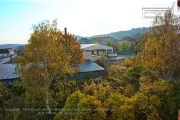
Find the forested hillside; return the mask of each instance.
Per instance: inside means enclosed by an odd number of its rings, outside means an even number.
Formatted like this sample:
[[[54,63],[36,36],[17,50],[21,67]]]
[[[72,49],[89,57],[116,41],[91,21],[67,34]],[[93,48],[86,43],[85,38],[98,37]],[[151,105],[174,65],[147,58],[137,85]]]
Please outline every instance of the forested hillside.
[[[144,27],[140,28],[132,28],[131,30],[123,31],[114,32],[106,34],[99,35],[93,36],[90,38],[101,37],[106,36],[110,36],[118,40],[119,40],[124,37],[127,36],[132,36],[138,34],[142,35],[144,33],[150,28],[148,27]]]
[[[93,36],[86,37],[77,35],[75,35],[75,39],[76,37],[79,41],[81,38],[86,38],[90,39],[100,37],[104,37],[109,36],[115,38],[117,40],[119,40],[123,38],[124,37],[129,36],[133,36],[138,34],[141,35],[146,32],[149,28],[150,27],[141,27],[137,28],[133,28],[130,30],[123,31],[122,29],[122,31],[114,32],[106,34],[102,34]]]

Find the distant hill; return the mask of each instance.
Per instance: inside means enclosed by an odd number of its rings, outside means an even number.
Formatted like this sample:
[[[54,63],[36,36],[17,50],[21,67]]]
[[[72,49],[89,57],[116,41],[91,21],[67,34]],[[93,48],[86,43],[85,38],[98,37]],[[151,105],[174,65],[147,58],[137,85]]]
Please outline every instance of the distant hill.
[[[131,37],[135,35],[141,35],[146,32],[149,28],[150,27],[141,27],[137,28],[132,28],[131,30],[123,31],[114,32],[106,34],[94,35],[95,36],[86,37],[78,35],[75,35],[75,39],[76,37],[77,39],[78,40],[86,38],[89,39],[103,37],[108,37],[106,36],[112,37],[117,40],[118,40],[118,41],[123,39],[124,38],[128,36],[132,36]]]
[[[141,27],[137,28],[133,28],[130,30],[124,31],[112,32],[112,33],[97,35],[89,37],[92,38],[102,37],[109,36],[114,38],[118,40],[120,40],[125,37],[128,36],[133,36],[137,34],[141,34],[140,35],[146,32],[149,28],[150,27]]]
[[[149,27],[140,27],[138,28],[133,28],[130,30],[124,31],[114,32],[106,34],[102,34],[89,37],[85,37],[77,35],[75,35],[75,38],[77,38],[81,44],[99,43],[100,44],[107,44],[107,42],[111,41],[118,42],[123,40],[127,40],[131,42],[136,42],[136,39],[137,41],[139,37],[149,29]]]

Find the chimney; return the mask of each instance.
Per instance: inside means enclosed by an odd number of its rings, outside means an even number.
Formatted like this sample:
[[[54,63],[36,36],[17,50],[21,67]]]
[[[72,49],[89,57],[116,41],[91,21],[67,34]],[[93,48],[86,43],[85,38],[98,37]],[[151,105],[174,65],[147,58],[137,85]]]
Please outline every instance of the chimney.
[[[67,28],[64,28],[65,36],[65,40],[66,52],[67,54],[67,45],[68,47],[67,41],[67,37],[66,39],[67,35]]]
[[[64,28],[65,36],[67,33],[67,28]]]

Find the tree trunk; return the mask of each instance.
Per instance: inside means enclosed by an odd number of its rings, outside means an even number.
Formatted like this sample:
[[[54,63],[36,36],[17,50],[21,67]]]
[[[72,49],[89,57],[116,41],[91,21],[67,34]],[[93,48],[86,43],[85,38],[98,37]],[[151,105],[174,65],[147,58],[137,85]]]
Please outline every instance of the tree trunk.
[[[46,105],[48,112],[48,114],[51,114],[51,109],[49,105],[49,100],[48,93],[49,85],[47,85],[46,88]]]
[[[49,103],[49,94],[48,94],[50,82],[48,71],[47,63],[47,59],[45,56],[44,60],[45,68],[45,76],[46,90],[46,105],[48,112],[48,114],[51,114],[51,109]],[[47,53],[46,54],[47,56]]]
[[[174,73],[174,72],[176,68],[177,62],[177,58],[174,63],[173,68],[171,73],[170,80],[172,80]]]

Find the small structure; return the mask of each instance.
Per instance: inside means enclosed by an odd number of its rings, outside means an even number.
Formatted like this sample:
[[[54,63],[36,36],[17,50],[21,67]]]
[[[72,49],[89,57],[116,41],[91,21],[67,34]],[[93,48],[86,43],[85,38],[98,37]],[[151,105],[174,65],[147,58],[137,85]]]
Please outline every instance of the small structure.
[[[105,45],[97,44],[81,44],[81,49],[83,49],[83,53],[84,59],[89,59],[93,61],[95,61],[100,58],[100,54],[103,53],[104,55],[113,54],[113,48]]]
[[[7,86],[18,80],[20,76],[18,75],[20,74],[15,73],[15,66],[17,65],[11,64],[0,64],[0,82],[1,80],[4,84],[5,82],[6,87]]]
[[[92,79],[99,77],[104,77],[105,75],[105,69],[93,62],[94,61],[89,60],[85,60],[85,63],[80,65],[79,66],[76,70],[77,71],[71,79],[79,80],[83,80]]]

